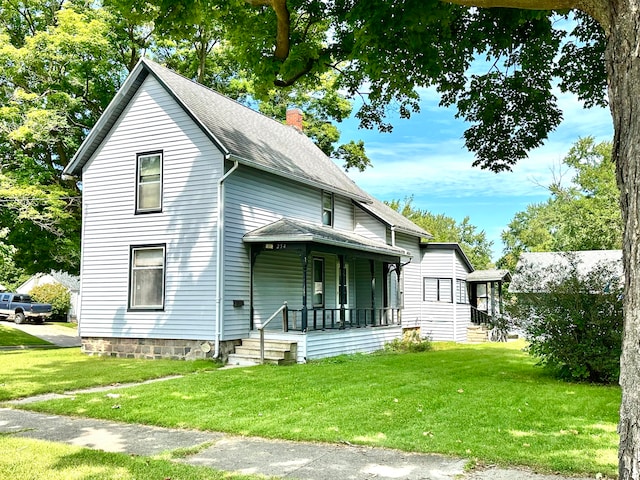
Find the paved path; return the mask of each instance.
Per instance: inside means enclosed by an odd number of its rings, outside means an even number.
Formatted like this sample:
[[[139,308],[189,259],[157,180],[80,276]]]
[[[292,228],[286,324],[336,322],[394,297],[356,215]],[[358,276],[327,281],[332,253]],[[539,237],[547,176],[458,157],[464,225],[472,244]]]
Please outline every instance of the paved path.
[[[29,323],[17,324],[8,321],[7,325],[29,334],[43,339],[60,347],[77,347],[81,345],[80,338],[77,333],[77,329],[66,326],[59,325],[53,322],[48,322],[44,324],[33,324]]]
[[[539,475],[525,470],[490,469],[464,474],[465,460],[437,455],[410,453],[387,449],[349,445],[283,441],[190,430],[171,429],[98,420],[37,413],[9,408],[0,408],[0,433],[63,443],[106,451],[151,456],[168,451],[200,446],[203,450],[180,461],[189,464],[248,474],[259,474],[301,480],[376,479],[437,480],[566,480],[563,476]]]

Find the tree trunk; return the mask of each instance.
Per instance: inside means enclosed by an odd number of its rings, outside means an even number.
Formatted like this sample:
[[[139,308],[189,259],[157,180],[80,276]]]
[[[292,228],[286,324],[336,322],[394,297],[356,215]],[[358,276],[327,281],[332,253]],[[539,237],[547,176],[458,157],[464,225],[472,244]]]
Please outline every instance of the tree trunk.
[[[613,159],[616,163],[618,183],[621,191],[621,208],[624,225],[623,256],[625,273],[624,326],[620,382],[622,394],[618,432],[620,436],[619,453],[619,480],[640,479],[640,57],[640,19],[639,14],[640,0],[619,0],[610,2],[610,27],[606,57],[609,81],[609,96],[614,125]]]

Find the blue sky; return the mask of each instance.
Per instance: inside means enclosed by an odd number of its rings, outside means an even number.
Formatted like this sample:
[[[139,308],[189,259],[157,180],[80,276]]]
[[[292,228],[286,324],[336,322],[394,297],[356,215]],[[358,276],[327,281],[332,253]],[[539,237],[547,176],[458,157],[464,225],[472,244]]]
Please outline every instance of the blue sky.
[[[438,107],[439,99],[437,92],[430,89],[421,91],[421,112],[408,120],[389,115],[394,128],[393,133],[380,133],[376,131],[360,130],[355,118],[338,125],[341,130],[341,143],[360,139],[365,142],[366,151],[374,166],[362,173],[353,171],[348,174],[359,186],[380,200],[402,199],[413,195],[413,206],[438,214],[442,213],[460,221],[468,215],[472,224],[485,231],[489,239],[494,241],[493,257],[496,261],[502,254],[500,235],[517,212],[525,210],[528,204],[544,201],[549,197],[546,187],[559,171],[560,162],[574,142],[580,137],[593,136],[598,141],[609,141],[613,138],[612,120],[608,109],[585,109],[573,95],[556,92],[564,119],[558,129],[550,135],[545,145],[531,152],[528,158],[516,165],[512,171],[497,174],[472,167],[473,157],[464,147],[462,136],[467,124],[455,117],[455,110]],[[571,175],[562,178],[568,182]]]

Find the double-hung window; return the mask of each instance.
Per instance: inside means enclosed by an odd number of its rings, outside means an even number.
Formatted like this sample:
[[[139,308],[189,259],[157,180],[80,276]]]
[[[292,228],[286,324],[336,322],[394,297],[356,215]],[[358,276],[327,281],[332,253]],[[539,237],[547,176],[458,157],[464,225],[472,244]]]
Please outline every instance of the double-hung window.
[[[322,224],[326,226],[334,226],[334,196],[331,192],[322,191]]]
[[[162,210],[162,167],[163,159],[162,152],[151,152],[137,155],[137,177],[136,208],[136,213],[158,212]]]
[[[453,303],[453,283],[451,278],[435,278],[425,277],[423,280],[423,300],[431,302],[440,302]]]
[[[156,245],[154,246],[141,246],[131,247],[130,284],[129,307],[132,309],[151,309],[156,310],[164,308],[165,270],[165,245]]]

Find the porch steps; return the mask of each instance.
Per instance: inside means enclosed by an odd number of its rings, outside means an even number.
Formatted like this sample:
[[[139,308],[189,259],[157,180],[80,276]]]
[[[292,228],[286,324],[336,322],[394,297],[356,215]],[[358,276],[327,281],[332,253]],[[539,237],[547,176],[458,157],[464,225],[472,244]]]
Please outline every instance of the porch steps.
[[[296,364],[297,355],[297,343],[285,341],[265,340],[264,345],[264,364],[285,365]],[[257,338],[247,338],[242,340],[242,344],[236,347],[235,353],[228,355],[228,364],[246,366],[256,365],[260,364],[260,340]]]
[[[479,325],[469,325],[467,328],[467,343],[483,343],[488,341],[489,330],[485,324]]]

